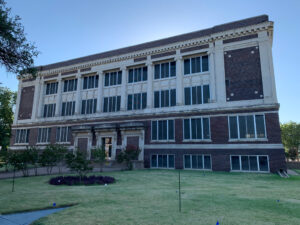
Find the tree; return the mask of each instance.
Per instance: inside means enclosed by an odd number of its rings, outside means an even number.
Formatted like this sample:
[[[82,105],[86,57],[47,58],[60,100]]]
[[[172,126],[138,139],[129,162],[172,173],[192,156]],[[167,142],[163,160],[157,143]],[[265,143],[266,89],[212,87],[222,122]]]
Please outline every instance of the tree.
[[[300,144],[300,124],[293,122],[288,122],[290,123],[281,124],[280,129],[281,127],[281,135],[283,144],[285,148],[285,150],[290,158],[292,158],[296,159],[298,156],[298,151]]]
[[[14,92],[8,89],[9,88],[0,87],[0,145],[4,151],[6,151],[8,146],[9,146],[11,134],[11,126],[13,122],[13,108],[16,103],[16,96],[17,96],[16,92]]]
[[[5,150],[1,150],[0,153],[0,166],[4,166],[5,167],[5,171],[8,172],[8,168],[10,164],[9,161],[11,153],[10,151]]]
[[[27,148],[27,152],[29,153],[29,158],[30,156],[29,160],[30,164],[32,164],[34,168],[35,174],[36,177],[38,174],[37,172],[39,164],[39,151],[35,146],[31,146]]]
[[[13,177],[12,188],[12,192],[14,192],[15,180],[15,172],[21,169],[21,161],[20,154],[17,152],[13,152],[9,154],[9,163],[13,168]]]
[[[141,151],[140,149],[136,147],[131,145],[127,145],[124,151],[122,151],[117,155],[117,159],[118,163],[122,163],[124,161],[126,162],[128,170],[132,170],[133,168],[133,160],[137,160],[139,155]]]
[[[53,167],[57,165],[57,157],[55,149],[56,148],[52,145],[48,145],[42,153],[40,157],[40,163],[41,165],[46,167],[48,175],[49,174],[51,174]]]
[[[24,151],[20,151],[16,152],[17,158],[18,156],[19,164],[19,169],[21,169],[23,173],[24,178],[25,177],[29,176],[29,165],[31,161],[31,155],[29,151],[25,150]]]
[[[99,163],[100,168],[100,172],[104,171],[103,170],[103,166],[105,162],[106,156],[106,154],[105,149],[98,147],[100,148],[97,148],[93,150],[92,151],[92,158],[95,162]]]
[[[8,72],[23,75],[26,73],[36,74],[36,70],[33,66],[34,61],[33,58],[37,56],[39,53],[33,43],[28,42],[25,36],[24,29],[23,25],[20,22],[21,18],[18,16],[11,16],[11,8],[8,8],[4,0],[0,0],[0,64],[4,66]]]
[[[88,172],[92,171],[93,167],[89,166],[90,163],[91,162],[86,159],[86,155],[79,151],[78,150],[76,154],[70,153],[69,152],[66,156],[66,162],[69,169],[70,167],[70,170],[75,172],[79,175],[80,179],[80,184],[82,179]]]
[[[57,144],[53,146],[53,149],[56,155],[56,161],[59,171],[59,173],[61,173],[61,169],[63,165],[67,151],[67,148],[66,147],[62,145]]]

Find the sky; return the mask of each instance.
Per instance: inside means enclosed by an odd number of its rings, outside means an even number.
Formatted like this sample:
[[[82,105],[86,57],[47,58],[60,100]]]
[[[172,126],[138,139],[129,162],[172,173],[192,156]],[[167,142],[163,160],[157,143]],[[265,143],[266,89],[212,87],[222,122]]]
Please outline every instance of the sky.
[[[300,123],[300,73],[297,66],[300,59],[300,0],[228,0],[224,1],[218,0],[113,0],[106,1],[94,0],[7,0],[7,6],[12,8],[13,15],[19,15],[24,26],[27,39],[35,44],[40,54],[35,60],[35,66],[44,65],[101,52],[194,31],[233,21],[264,14],[269,15],[269,19],[274,22],[273,59],[278,100],[280,104],[279,114],[281,123],[292,121]],[[4,67],[0,67],[0,83],[17,92],[18,82],[15,74],[7,73]]]

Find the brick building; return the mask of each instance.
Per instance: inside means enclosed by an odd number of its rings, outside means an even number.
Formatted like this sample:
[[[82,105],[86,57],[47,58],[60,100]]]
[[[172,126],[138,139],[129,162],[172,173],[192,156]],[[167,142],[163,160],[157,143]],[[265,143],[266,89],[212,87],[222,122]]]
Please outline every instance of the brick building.
[[[117,154],[129,144],[137,146],[141,149],[139,160],[145,168],[171,168],[200,169],[218,171],[243,171],[274,172],[285,167],[285,157],[281,139],[278,113],[279,107],[276,94],[272,55],[273,23],[266,15],[260,16],[216,26],[207,29],[128,47],[38,67],[38,78],[25,77],[19,80],[18,96],[10,148],[14,150],[24,149],[27,145],[35,145],[42,149],[49,143],[58,143],[66,145],[70,150],[87,152],[88,157],[96,146],[102,146],[106,151],[108,160],[114,161]]]

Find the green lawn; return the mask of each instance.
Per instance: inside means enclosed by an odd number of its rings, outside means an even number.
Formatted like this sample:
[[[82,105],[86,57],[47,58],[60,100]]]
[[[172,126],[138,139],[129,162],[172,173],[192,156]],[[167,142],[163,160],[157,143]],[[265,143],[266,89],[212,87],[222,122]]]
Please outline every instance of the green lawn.
[[[170,170],[139,170],[141,171],[117,172],[104,173],[108,175],[113,176],[117,179],[117,183],[107,186],[52,186],[47,183],[49,176],[45,176],[26,178],[20,178],[16,180],[16,192],[11,193],[11,180],[0,180],[0,212],[3,213],[49,207],[54,201],[58,205],[77,203],[77,205],[60,212],[41,219],[34,224],[44,224],[71,225],[82,224],[87,225],[104,224],[190,224],[204,224],[215,225],[218,219],[221,225],[261,224],[270,225],[288,225],[300,225],[300,176],[294,176],[288,179],[280,178],[276,175],[270,174],[224,173],[192,171],[182,171],[182,212],[178,213],[178,172]]]

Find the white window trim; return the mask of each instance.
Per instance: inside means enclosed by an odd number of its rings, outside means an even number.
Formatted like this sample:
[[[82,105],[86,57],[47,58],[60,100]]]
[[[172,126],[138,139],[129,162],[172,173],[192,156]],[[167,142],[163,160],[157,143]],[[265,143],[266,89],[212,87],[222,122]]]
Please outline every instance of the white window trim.
[[[38,130],[37,142],[35,142],[39,145],[40,143],[40,145],[49,144],[51,140],[51,134],[52,128],[50,127],[44,127],[39,127]],[[48,136],[49,135],[50,136],[45,139],[49,139],[49,141],[43,142],[38,140],[39,138],[39,131],[40,129],[44,130],[41,132],[44,132],[45,128],[47,130],[47,134]],[[49,128],[50,128],[50,133],[48,134],[48,131]]]
[[[97,98],[90,98],[91,99],[82,99],[81,102],[80,114],[83,115],[88,115],[95,114],[97,113],[97,109],[96,111],[91,113],[87,113],[87,101],[89,100],[93,100],[92,103],[92,112],[95,106],[94,105],[95,99],[96,99],[96,109],[97,107],[98,102]],[[85,106],[84,114],[82,114],[82,102],[85,100],[86,101]],[[74,115],[70,115],[68,116],[72,116]],[[75,116],[75,111],[74,114]],[[76,105],[75,106],[76,108]]]
[[[175,107],[176,105],[176,104],[173,106],[171,106],[171,90],[175,90],[175,98],[176,98],[176,88],[169,88],[171,89],[166,89],[155,91],[153,93],[153,108],[158,109],[158,108],[166,108]],[[168,91],[169,93],[169,106],[164,106],[162,107],[161,104],[161,92],[163,92],[164,91]],[[159,107],[157,108],[154,107],[155,103],[155,92],[159,92]],[[177,99],[175,99],[175,104],[176,102]]]
[[[150,157],[150,168],[153,169],[174,169],[176,168],[175,164],[176,164],[175,158],[175,154],[151,154]],[[158,167],[158,155],[167,155],[167,167]],[[169,157],[170,155],[174,156],[174,167],[169,167]],[[156,155],[156,165],[157,165],[156,167],[152,167],[152,156],[155,155]]]
[[[151,120],[151,141],[149,142],[175,142],[175,120],[173,119],[162,119],[160,120]],[[167,135],[167,139],[165,140],[159,140],[158,133],[158,121],[167,121]],[[152,135],[152,122],[155,121],[157,122],[157,127],[156,131],[157,135],[157,140],[153,140]],[[171,120],[172,120],[174,125],[173,134],[174,139],[169,139],[169,123],[168,121]]]
[[[153,77],[153,81],[160,80],[160,81],[165,80],[171,79],[172,78],[176,78],[176,64],[177,62],[173,60],[168,61],[159,63],[155,63],[154,66],[154,68],[153,73],[154,71]],[[161,64],[164,64],[167,63],[169,64],[169,77],[167,77],[161,78],[161,74],[162,70],[161,68]],[[159,78],[155,78],[155,65],[159,65],[160,69],[159,76]],[[175,76],[171,76],[171,62],[175,62]]]
[[[97,74],[93,74],[95,75],[87,75],[80,78],[82,79],[81,86],[81,90],[84,91],[92,90],[96,90],[100,87],[96,87],[96,84],[97,86],[99,81],[97,82],[96,83],[96,79],[97,75],[99,80],[100,79],[100,76]],[[92,76],[96,77],[94,79],[94,87],[92,88],[88,88],[84,89],[84,78],[87,77],[94,77]],[[87,87],[89,83],[87,80]],[[77,84],[78,86],[78,83]]]
[[[131,67],[127,70],[128,72],[126,74],[127,82],[125,83],[130,85],[132,84],[136,84],[147,83],[148,79],[148,67],[146,66],[133,66],[135,67]],[[147,68],[146,72],[147,70],[147,80],[136,81],[135,83],[134,79],[134,70],[140,68],[142,69],[141,78],[143,78],[143,68],[145,67]],[[130,84],[129,81],[129,70],[133,69],[131,70],[133,70],[133,80]]]
[[[190,57],[185,57],[183,61],[183,73],[184,77],[186,75],[201,75],[205,73],[209,73],[210,72],[210,68],[209,55],[207,54],[201,54],[203,55],[199,55]],[[201,72],[200,70],[200,72],[192,73],[192,60],[190,59],[194,58],[198,58],[196,57],[200,57]],[[202,57],[204,56],[208,56],[208,69],[207,71],[203,71],[202,64]],[[187,60],[185,59],[189,59],[190,69],[190,73],[186,74],[184,72],[184,60]]]
[[[208,171],[212,171],[212,159],[211,154],[184,154],[183,157],[183,168],[186,170],[195,170]],[[196,168],[192,168],[192,155],[197,155],[197,156],[201,155],[202,157],[203,167],[202,169]],[[205,169],[204,166],[204,156],[210,156],[210,161],[211,169]],[[190,157],[191,168],[186,168],[185,165],[185,156],[187,155],[191,156]]]
[[[138,93],[135,93],[127,94],[127,98],[126,111],[137,111],[144,110],[147,108],[147,104],[145,108],[142,108],[143,102],[143,94],[146,93],[146,104],[147,102],[147,92],[142,92]],[[140,94],[141,96],[141,101],[140,108],[138,109],[134,109],[134,95],[136,94]],[[131,95],[132,95],[132,105],[131,109],[128,109],[128,96]]]
[[[268,141],[266,128],[265,113],[254,113],[256,114],[250,113],[246,113],[244,114],[233,114],[227,115],[228,125],[229,142],[234,142],[239,141],[237,142],[250,141]],[[240,138],[239,122],[238,117],[241,116],[253,116],[254,122],[254,133],[255,137],[253,138]],[[255,116],[257,116],[258,115],[262,115],[263,117],[264,123],[264,127],[265,137],[261,138],[259,138],[257,137],[256,124],[256,120]],[[231,138],[230,135],[230,117],[236,117],[237,125],[238,138]]]
[[[197,116],[193,117],[189,117],[185,118],[182,119],[183,135],[183,141],[186,142],[192,141],[196,142],[200,142],[205,141],[210,142],[212,141],[211,138],[210,120],[210,117],[205,117],[207,116],[202,117],[198,117]],[[201,125],[202,139],[193,139],[191,138],[192,136],[192,132],[191,119],[201,119]],[[203,119],[206,118],[207,118],[209,122],[208,127],[209,125],[209,139],[204,139],[204,132]],[[190,134],[190,138],[188,139],[185,139],[184,122],[185,119],[189,119]]]
[[[62,93],[67,93],[76,92],[78,88],[78,79],[77,78],[74,78],[70,79],[65,79],[63,80],[63,84]],[[76,83],[76,88],[75,90],[73,85],[73,90],[72,91],[68,91],[69,86],[70,84],[68,83],[72,80],[74,80],[74,86],[76,82],[77,84]],[[66,80],[68,82],[67,87],[67,91],[64,91],[65,84]],[[77,79],[77,83],[76,81]]]
[[[192,86],[184,87],[184,92],[183,90],[184,94],[183,92],[184,96],[184,105],[187,106],[199,105],[208,104],[210,103],[211,97],[210,85],[208,84],[200,84],[202,85]],[[201,86],[201,104],[193,104],[192,101],[193,101],[192,94],[192,88],[195,87],[196,87],[196,90],[198,86]],[[209,88],[209,101],[206,103],[204,103],[204,97],[203,86],[208,86]],[[189,88],[190,92],[189,90],[190,94],[190,100],[191,104],[189,105],[186,104],[185,92],[185,88]]]
[[[15,141],[14,145],[28,145],[29,143],[29,139],[28,137],[28,142],[26,142],[27,137],[29,130],[30,129],[16,129],[15,138],[14,143]],[[25,142],[20,142],[20,140],[21,130],[25,130]],[[19,134],[17,138],[17,133]],[[19,131],[19,132],[16,131],[20,130]],[[16,142],[17,141],[19,142]]]
[[[118,73],[121,72],[121,76],[123,76],[122,70],[114,70],[116,71],[104,72],[103,80],[104,78],[103,84],[103,88],[116,87],[121,87],[122,85],[122,78],[121,80],[121,84],[118,84]],[[115,72],[117,73],[116,80],[116,84],[114,85],[110,85],[111,75],[111,73],[114,73]],[[105,80],[106,74],[109,74],[108,85],[109,86],[105,86]],[[125,75],[126,77],[127,72]],[[100,77],[99,78],[100,80]]]
[[[113,96],[103,96],[102,99],[103,97],[102,106],[102,113],[112,113],[117,113],[121,111],[121,105],[122,97],[121,95],[117,95]],[[112,111],[110,112],[109,109],[109,98],[112,98],[110,97],[114,97],[116,98],[115,105],[116,111]],[[104,99],[106,98],[108,99],[107,106],[107,112],[104,111],[104,101],[105,103]],[[117,110],[117,98],[120,96],[120,110]],[[127,110],[125,111],[130,111],[128,110]],[[98,102],[97,103],[98,105]],[[97,114],[97,111],[96,112]]]
[[[269,157],[268,155],[237,155],[233,154],[235,155],[230,155],[230,171],[233,172],[238,172],[255,173],[270,173],[270,168]],[[250,161],[249,164],[249,170],[242,170],[242,166],[241,159],[242,156],[247,156],[249,161],[249,156],[253,156],[257,158],[257,160],[258,170],[256,171],[251,171],[250,168]],[[260,171],[259,158],[260,156],[263,157],[267,157],[268,170],[266,171]],[[240,157],[239,158],[239,162],[240,170],[233,170],[232,167],[232,161],[231,157],[234,156]]]
[[[70,144],[71,142],[72,141],[67,141],[68,139],[69,134],[69,130],[70,126],[60,126],[56,128],[56,130],[55,143],[62,144]],[[62,132],[62,128],[66,128],[66,141],[61,141],[62,137],[61,138]],[[57,128],[60,128],[59,135],[59,141],[56,140],[57,136]],[[72,132],[71,129],[70,132]]]

